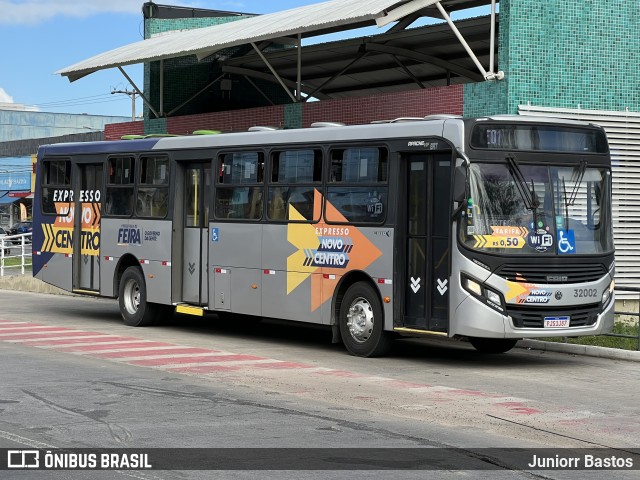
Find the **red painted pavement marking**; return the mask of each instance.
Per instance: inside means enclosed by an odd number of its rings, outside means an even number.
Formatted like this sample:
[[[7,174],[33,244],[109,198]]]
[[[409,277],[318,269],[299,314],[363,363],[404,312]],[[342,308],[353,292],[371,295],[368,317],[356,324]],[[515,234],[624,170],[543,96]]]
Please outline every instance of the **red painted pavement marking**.
[[[0,329],[0,338],[6,338],[12,334],[25,334],[31,332],[36,333],[57,331],[61,332],[68,331],[73,331],[67,328],[61,327],[49,327],[31,326],[27,328],[14,328]]]
[[[164,347],[171,346],[171,344],[160,342],[155,342],[138,339],[130,339],[126,337],[112,337],[112,343],[104,343],[96,345],[81,345],[58,348],[56,348],[56,351],[65,352],[85,352],[90,355],[95,352],[99,352],[103,350],[109,350],[140,347]]]
[[[36,347],[41,346],[52,346],[88,343],[113,342],[115,338],[129,338],[127,337],[114,337],[113,335],[105,334],[95,334],[95,336],[91,334],[86,334],[81,336],[81,338],[71,338],[60,339],[56,337],[49,337],[52,339],[47,339],[21,342],[23,345]]]
[[[86,336],[87,334],[86,332],[65,330],[64,331],[43,333],[23,334],[19,334],[11,335],[4,337],[0,337],[0,341],[19,340],[28,340],[32,339],[36,340],[49,338],[56,337],[69,337]]]
[[[503,402],[501,403],[495,403],[496,406],[506,407],[506,408],[514,413],[528,415],[542,413],[541,411],[530,407],[528,407],[524,404],[520,402]]]
[[[167,355],[183,354],[218,353],[221,351],[208,349],[191,347],[183,347],[175,346],[179,348],[172,348],[141,350],[127,350],[116,352],[97,353],[92,356],[102,358],[115,358],[138,357],[146,356]],[[150,345],[139,345],[142,346],[169,346],[167,345]],[[128,345],[125,347],[129,348],[132,346]],[[194,360],[199,358],[201,357],[194,357]]]
[[[318,368],[313,366],[294,362],[287,362],[244,354],[231,354],[215,355],[218,350],[182,346],[163,342],[146,341],[139,338],[118,336],[97,332],[78,331],[62,327],[54,327],[0,320],[0,341],[24,340],[23,345],[38,347],[52,346],[56,351],[72,353],[84,353],[93,357],[109,359],[163,355],[168,357],[132,360],[125,363],[141,366],[158,367],[168,365],[191,364],[190,366],[165,368],[168,372],[189,373],[202,374],[254,369],[299,369]],[[446,389],[446,391],[432,392],[444,396],[464,396],[482,398],[500,398],[500,395],[473,390],[457,389]],[[520,402],[500,402],[493,405],[504,408],[515,414],[528,415],[541,414],[540,410],[529,407]],[[328,369],[312,372],[317,374],[348,378],[370,378],[350,371]],[[389,379],[389,384],[401,388],[412,389],[421,388],[432,388],[432,385]],[[206,365],[206,363],[220,362],[249,361],[265,361],[240,365]],[[196,357],[171,357],[172,354],[215,354]],[[146,350],[131,350],[131,348],[159,347]],[[116,352],[108,352],[104,350],[121,350]],[[177,348],[159,348],[161,347],[179,347]]]
[[[231,355],[217,355],[197,357],[168,358],[141,360],[133,360],[126,363],[143,366],[157,366],[186,363],[197,363],[220,362],[234,361],[255,360],[264,360],[266,358],[243,354],[233,354]]]

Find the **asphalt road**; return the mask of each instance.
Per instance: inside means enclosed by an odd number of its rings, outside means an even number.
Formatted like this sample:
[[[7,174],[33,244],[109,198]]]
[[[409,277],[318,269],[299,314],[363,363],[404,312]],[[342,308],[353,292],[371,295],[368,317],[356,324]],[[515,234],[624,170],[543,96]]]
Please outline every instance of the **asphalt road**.
[[[384,478],[599,478],[637,478],[637,472],[523,471],[494,451],[483,451],[482,447],[561,448],[611,447],[617,456],[639,446],[640,419],[637,394],[640,390],[640,371],[638,363],[519,349],[503,355],[483,356],[462,342],[399,340],[390,356],[376,360],[350,357],[340,345],[331,345],[328,330],[282,322],[232,319],[224,323],[214,315],[204,319],[176,316],[157,327],[133,329],[122,325],[115,300],[0,291],[0,448],[359,448],[397,448],[398,455],[406,449],[430,447],[457,448],[447,460],[465,469],[445,468],[436,471],[386,470],[377,476]],[[154,471],[105,472],[0,472],[0,478],[112,478],[116,475],[145,479],[204,478],[371,478],[371,471],[306,471]]]

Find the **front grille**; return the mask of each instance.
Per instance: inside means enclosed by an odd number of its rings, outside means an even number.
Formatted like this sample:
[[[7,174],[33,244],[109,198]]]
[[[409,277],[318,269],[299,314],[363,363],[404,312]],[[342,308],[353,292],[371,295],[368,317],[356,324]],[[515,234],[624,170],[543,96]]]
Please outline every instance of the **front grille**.
[[[580,327],[594,325],[601,310],[601,304],[590,304],[590,305],[554,307],[555,308],[539,308],[529,305],[507,305],[507,313],[513,320],[514,327],[519,328],[544,328],[544,317],[570,316],[570,327]],[[549,329],[550,335],[554,329]]]
[[[510,281],[514,281],[543,284],[565,284],[598,281],[608,272],[602,264],[546,265],[542,263],[529,265],[504,265],[496,271],[496,274]]]

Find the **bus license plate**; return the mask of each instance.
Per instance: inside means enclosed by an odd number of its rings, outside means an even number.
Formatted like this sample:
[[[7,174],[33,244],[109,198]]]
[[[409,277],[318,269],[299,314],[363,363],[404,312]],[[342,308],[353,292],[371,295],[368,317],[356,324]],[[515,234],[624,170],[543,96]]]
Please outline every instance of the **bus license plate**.
[[[559,317],[544,317],[544,328],[562,328],[570,326],[570,317],[566,316],[561,316]]]

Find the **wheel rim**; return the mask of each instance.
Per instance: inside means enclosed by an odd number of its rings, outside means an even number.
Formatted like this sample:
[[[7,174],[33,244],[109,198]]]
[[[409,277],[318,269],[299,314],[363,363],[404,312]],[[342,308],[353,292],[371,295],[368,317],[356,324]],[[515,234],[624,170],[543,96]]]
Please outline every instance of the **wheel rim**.
[[[374,317],[372,307],[368,300],[362,297],[359,297],[352,302],[347,314],[347,324],[351,337],[358,343],[363,343],[367,341],[372,334],[374,326]]]
[[[139,308],[140,302],[140,287],[137,281],[130,279],[125,283],[123,299],[124,299],[124,305],[128,313],[132,315],[136,314]]]

